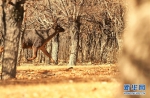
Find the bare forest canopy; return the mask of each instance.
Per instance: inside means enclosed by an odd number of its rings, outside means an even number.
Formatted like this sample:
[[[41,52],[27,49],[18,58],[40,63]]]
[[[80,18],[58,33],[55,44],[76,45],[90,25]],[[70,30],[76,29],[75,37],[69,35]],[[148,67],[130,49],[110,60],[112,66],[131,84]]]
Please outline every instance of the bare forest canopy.
[[[84,63],[89,62],[98,64],[99,63],[116,63],[117,61],[117,56],[118,56],[121,45],[121,35],[123,31],[124,27],[124,22],[123,20],[125,8],[123,5],[123,0],[68,0],[27,0],[25,4],[24,5],[24,10],[25,10],[23,22],[22,27],[22,29],[47,29],[52,27],[53,21],[54,18],[58,18],[58,22],[64,29],[65,27],[65,32],[59,34],[58,39],[59,45],[58,58],[58,62],[61,63],[68,63],[70,58],[69,57],[71,53],[71,47],[72,33],[70,32],[71,28],[71,22],[76,20],[79,24],[78,32],[79,32],[78,46],[77,53],[78,54],[77,58],[77,62],[82,63]],[[21,62],[25,63],[28,62],[25,58],[32,57],[32,51],[29,49],[24,49],[21,54]],[[35,61],[35,62],[40,63],[50,63],[49,58],[44,55],[41,51],[38,51],[38,57]],[[53,45],[54,39],[47,44],[47,48],[48,52],[52,52]]]

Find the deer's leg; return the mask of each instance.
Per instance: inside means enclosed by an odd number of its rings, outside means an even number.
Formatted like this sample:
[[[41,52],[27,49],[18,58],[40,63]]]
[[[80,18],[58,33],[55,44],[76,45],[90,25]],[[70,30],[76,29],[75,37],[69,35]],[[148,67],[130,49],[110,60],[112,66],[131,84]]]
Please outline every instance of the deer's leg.
[[[34,60],[37,56],[37,54],[38,48],[33,46],[32,48],[33,52],[33,54],[32,58],[28,58],[27,60]]]
[[[51,57],[51,56],[47,51],[45,48],[46,47],[43,47],[39,49],[45,54],[45,55],[49,57],[51,62],[54,63],[55,62]]]

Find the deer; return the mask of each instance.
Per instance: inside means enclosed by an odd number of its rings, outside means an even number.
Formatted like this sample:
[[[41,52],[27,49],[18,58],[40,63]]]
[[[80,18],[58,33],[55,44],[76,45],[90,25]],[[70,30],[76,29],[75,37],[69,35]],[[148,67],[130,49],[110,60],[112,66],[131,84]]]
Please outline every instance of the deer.
[[[33,52],[31,53],[33,53],[31,58],[28,58],[26,59],[30,61],[33,60],[37,57],[37,53],[39,49],[40,50],[47,56],[51,59],[51,62],[55,62],[54,61],[51,57],[51,56],[47,51],[45,47],[48,42],[56,35],[61,32],[64,32],[65,31],[64,28],[62,28],[55,20],[55,22],[51,28],[49,29],[44,30],[28,29],[24,29],[22,38],[21,39],[21,45],[23,46],[20,46],[24,49],[32,49]]]
[[[125,28],[126,26],[126,30],[124,31],[123,38],[123,44],[121,56],[119,62],[119,68],[121,73],[122,81],[120,89],[121,92],[120,93],[116,98],[149,98],[150,96],[150,92],[149,94],[150,88],[150,10],[149,12],[150,6],[150,0],[127,0],[128,2],[128,10],[125,17],[126,23]],[[127,90],[129,92],[133,92],[134,90],[132,89],[135,89],[135,92],[141,91],[144,95],[126,95],[122,94]],[[126,89],[125,89],[125,85],[128,84],[129,84],[128,88]],[[140,88],[141,86],[140,86],[142,83],[142,91]],[[145,95],[144,93],[145,91]]]

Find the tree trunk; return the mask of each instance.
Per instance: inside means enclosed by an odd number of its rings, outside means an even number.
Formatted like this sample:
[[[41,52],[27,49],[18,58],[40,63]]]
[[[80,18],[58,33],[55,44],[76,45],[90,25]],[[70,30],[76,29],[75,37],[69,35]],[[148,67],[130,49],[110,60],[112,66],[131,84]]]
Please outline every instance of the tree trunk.
[[[16,74],[16,67],[17,63],[18,49],[19,44],[20,30],[21,23],[23,16],[23,7],[21,7],[21,4],[16,0],[12,0],[11,2],[8,0],[6,0],[6,3],[3,9],[4,13],[3,15],[4,19],[3,21],[5,25],[4,25],[6,29],[4,31],[4,51],[2,65],[2,74],[1,78],[4,80],[6,79],[15,78]],[[8,1],[8,5],[7,3]]]
[[[48,54],[49,52],[51,56],[52,46],[52,41],[50,40],[47,44],[47,48],[46,48],[48,52]],[[52,58],[50,58],[45,55],[44,54],[45,58],[45,64],[49,64],[50,66],[51,62],[50,59]],[[43,52],[42,53],[43,55]]]
[[[3,17],[3,8],[4,7],[0,6],[0,43],[1,45],[2,37],[4,32],[4,28]],[[2,0],[0,1],[0,5],[4,4],[2,2]]]
[[[76,65],[77,55],[78,57],[78,51],[79,39],[79,35],[80,25],[78,21],[73,21],[70,26],[71,40],[71,52],[69,61],[69,65],[73,66]]]
[[[105,45],[104,45],[101,57],[101,63],[116,63],[117,61],[117,54],[119,47],[118,46],[118,42],[116,37],[116,33],[114,32],[112,32],[108,31],[111,33],[107,34],[107,39]]]
[[[59,34],[57,34],[52,40],[52,59],[56,62],[54,62],[57,66],[58,62],[58,57],[59,43]]]

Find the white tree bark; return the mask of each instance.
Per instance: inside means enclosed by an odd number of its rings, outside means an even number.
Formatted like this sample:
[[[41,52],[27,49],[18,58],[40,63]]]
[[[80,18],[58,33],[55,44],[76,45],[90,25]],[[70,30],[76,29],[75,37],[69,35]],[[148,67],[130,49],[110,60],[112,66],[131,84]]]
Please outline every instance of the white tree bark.
[[[52,58],[55,62],[53,63],[57,65],[58,63],[58,57],[59,43],[59,34],[57,34],[52,40],[52,52],[51,56],[52,54]]]
[[[79,38],[79,31],[78,24],[76,22],[72,22],[72,24],[70,28],[71,38],[71,50],[69,62],[69,65],[72,66],[76,65],[77,55],[78,57],[78,52]]]

